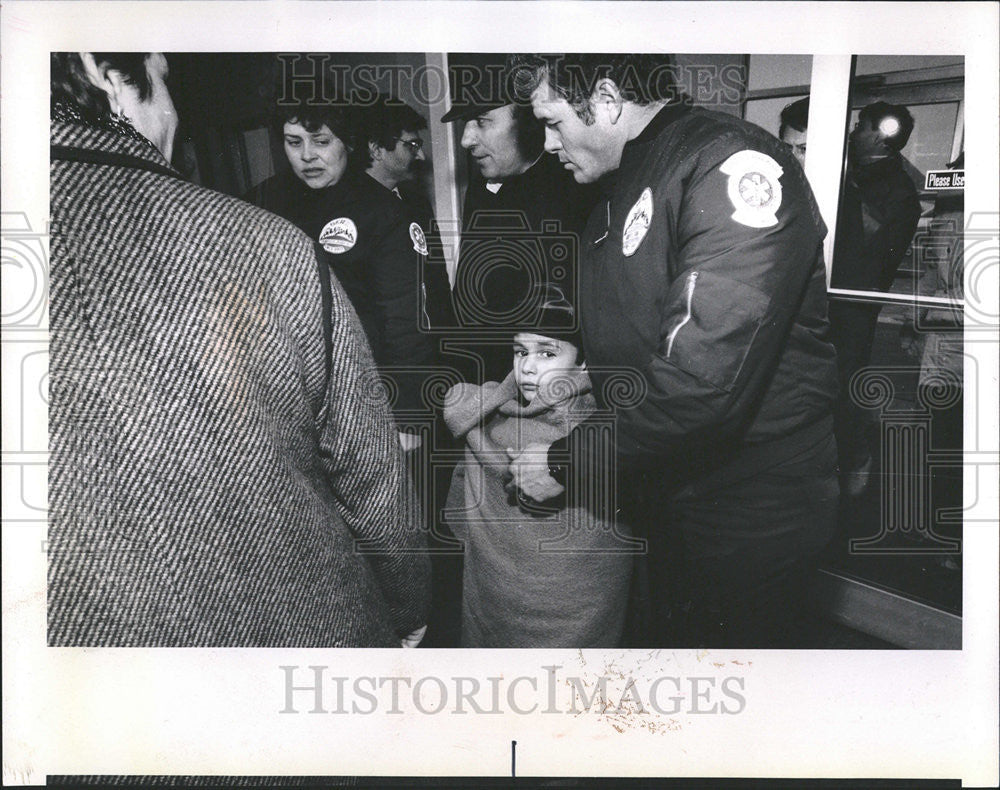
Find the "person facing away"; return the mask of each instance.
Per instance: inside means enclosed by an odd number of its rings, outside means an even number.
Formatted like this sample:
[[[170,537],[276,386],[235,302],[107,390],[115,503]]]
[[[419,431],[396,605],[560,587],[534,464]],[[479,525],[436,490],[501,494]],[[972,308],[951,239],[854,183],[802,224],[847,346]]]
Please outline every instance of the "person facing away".
[[[363,388],[374,362],[351,304],[304,234],[289,223],[237,199],[188,183],[169,164],[178,119],[167,87],[168,61],[159,53],[52,53],[51,58],[51,367],[48,586],[48,642],[62,646],[287,647],[397,647],[426,622],[429,574],[421,524],[411,522],[403,459],[388,411]]]
[[[836,386],[834,350],[828,336],[822,221],[803,172],[780,141],[758,127],[734,117],[692,106],[671,81],[671,56],[638,54],[570,54],[515,57],[510,66],[546,128],[546,146],[581,183],[601,182],[606,197],[592,213],[583,237],[579,309],[588,364],[601,407],[614,413],[613,446],[620,500],[632,529],[646,538],[651,624],[644,643],[659,646],[776,646],[797,644],[798,607],[817,556],[834,534],[839,493],[831,413]],[[542,503],[593,474],[582,424],[551,446],[528,446],[508,469],[522,494]],[[620,397],[607,383],[620,374],[633,382],[634,397]]]
[[[358,314],[379,369],[387,381],[402,446],[409,451],[418,447],[421,439],[407,428],[407,416],[430,411],[422,395],[423,382],[435,363],[433,338],[421,330],[421,295],[419,275],[426,244],[407,219],[402,203],[379,183],[365,174],[358,161],[356,117],[347,107],[300,102],[277,105],[275,117],[291,172],[279,173],[252,190],[248,200],[293,222],[318,244],[318,252],[337,277]]]
[[[445,397],[445,422],[465,443],[465,460],[455,470],[447,511],[453,531],[465,544],[460,645],[467,647],[615,647],[622,637],[632,563],[623,533],[579,502],[561,502],[552,507],[537,509],[513,491],[507,471],[510,455],[535,442],[550,442],[563,436],[594,412],[595,403],[572,308],[558,289],[548,288],[536,320],[513,335],[513,368],[501,382],[455,385]]]

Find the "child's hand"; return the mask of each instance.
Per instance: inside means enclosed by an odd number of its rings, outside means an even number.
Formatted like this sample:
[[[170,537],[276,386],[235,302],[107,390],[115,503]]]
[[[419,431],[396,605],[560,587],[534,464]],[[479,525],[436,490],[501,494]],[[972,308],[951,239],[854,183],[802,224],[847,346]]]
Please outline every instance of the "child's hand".
[[[538,443],[528,445],[519,453],[508,447],[507,452],[511,459],[508,469],[513,485],[518,491],[519,500],[524,497],[533,502],[544,502],[560,496],[566,489],[549,474],[548,459],[548,445]]]

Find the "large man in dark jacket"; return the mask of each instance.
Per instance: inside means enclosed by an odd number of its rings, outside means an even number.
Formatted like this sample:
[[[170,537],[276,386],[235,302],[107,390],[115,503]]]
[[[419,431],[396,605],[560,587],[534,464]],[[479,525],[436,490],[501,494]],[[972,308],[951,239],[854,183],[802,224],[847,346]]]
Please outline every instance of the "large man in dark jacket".
[[[524,58],[516,63],[537,115],[547,126],[546,146],[582,184],[599,180],[606,198],[593,212],[582,240],[580,310],[587,363],[602,405],[613,410],[619,505],[648,543],[648,572],[654,619],[652,633],[643,637],[659,646],[777,646],[795,644],[792,628],[810,563],[832,535],[838,498],[831,407],[836,385],[834,350],[828,339],[822,241],[825,231],[804,176],[785,147],[757,127],[727,115],[694,108],[671,88],[670,61],[662,56],[571,55]],[[563,492],[559,446],[529,448],[512,462],[510,470],[523,495],[543,501]],[[583,460],[588,426],[579,426],[564,443],[574,464],[569,482],[571,496],[596,479]],[[614,402],[609,380],[613,370],[632,378],[635,388],[629,403]]]

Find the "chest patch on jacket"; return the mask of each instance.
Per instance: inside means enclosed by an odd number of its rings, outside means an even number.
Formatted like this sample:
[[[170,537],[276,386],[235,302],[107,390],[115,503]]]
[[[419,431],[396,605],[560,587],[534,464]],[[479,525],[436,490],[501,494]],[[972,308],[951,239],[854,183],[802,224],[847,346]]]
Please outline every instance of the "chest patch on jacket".
[[[630,210],[624,224],[622,239],[622,252],[627,258],[636,252],[647,233],[650,226],[653,213],[653,204],[651,188],[647,187],[643,191],[640,197]]]
[[[349,217],[342,217],[331,220],[323,227],[318,240],[321,246],[327,251],[333,254],[342,254],[353,248],[357,241],[357,229],[355,223]]]
[[[413,245],[413,249],[419,254],[425,256],[428,254],[428,250],[426,238],[422,229],[418,223],[414,222],[409,225],[409,234]]]
[[[735,221],[748,227],[759,228],[771,227],[777,224],[776,212],[781,207],[782,191],[779,179],[783,172],[781,166],[768,155],[752,150],[743,150],[732,155],[721,166],[720,171],[729,176],[727,186],[728,196],[735,210],[731,217]]]

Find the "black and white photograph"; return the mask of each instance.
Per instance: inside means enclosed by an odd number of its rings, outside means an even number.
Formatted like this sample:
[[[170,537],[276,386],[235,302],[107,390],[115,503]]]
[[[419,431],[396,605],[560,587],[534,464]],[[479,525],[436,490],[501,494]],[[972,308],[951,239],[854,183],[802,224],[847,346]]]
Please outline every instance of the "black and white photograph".
[[[892,787],[987,785],[997,782],[998,428],[997,4],[613,3],[585,2],[15,3],[3,7],[3,224],[5,784],[93,782],[453,786],[809,786],[810,779]]]

